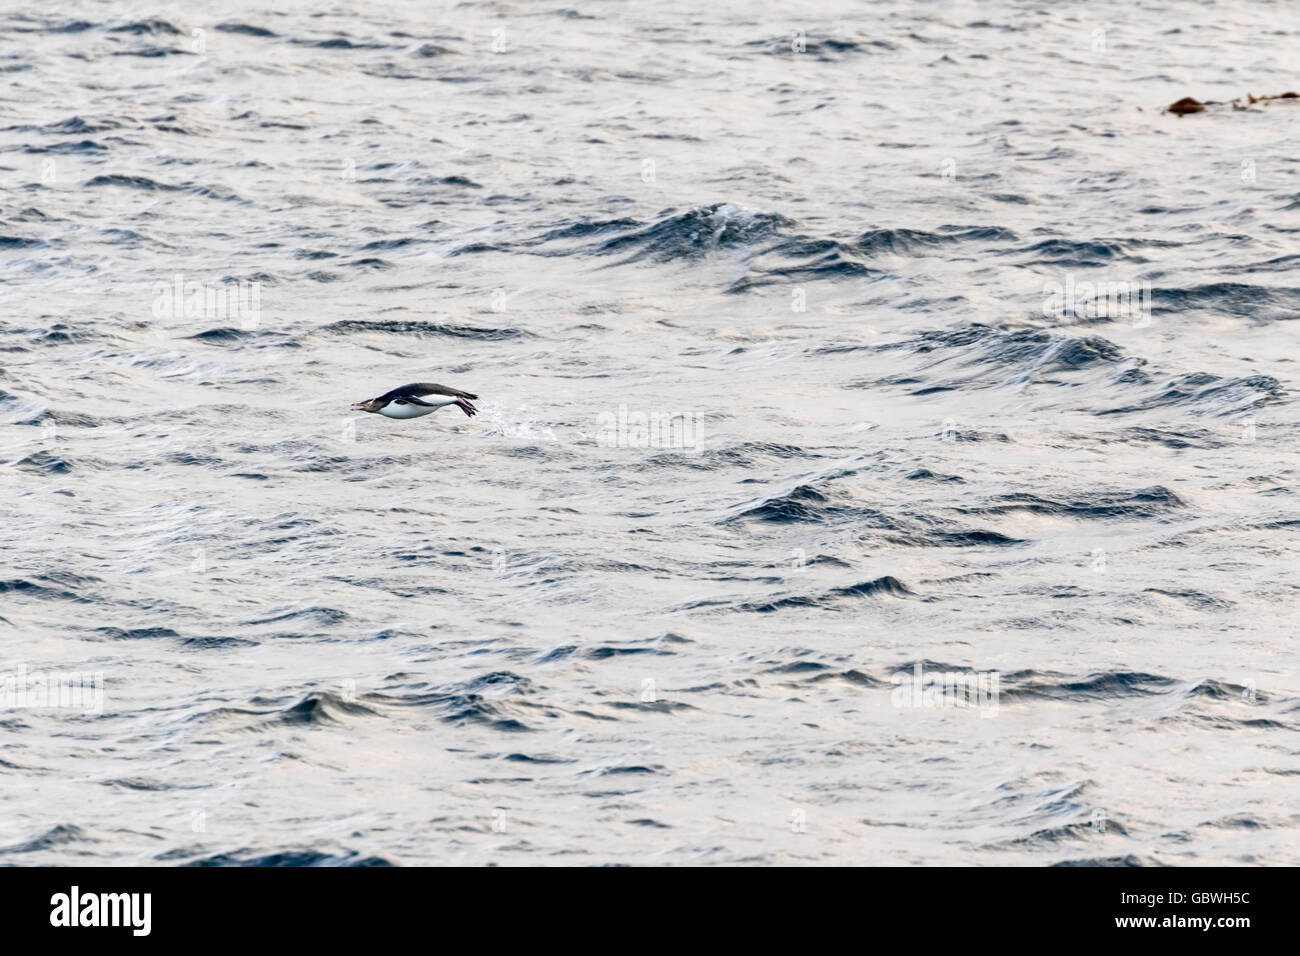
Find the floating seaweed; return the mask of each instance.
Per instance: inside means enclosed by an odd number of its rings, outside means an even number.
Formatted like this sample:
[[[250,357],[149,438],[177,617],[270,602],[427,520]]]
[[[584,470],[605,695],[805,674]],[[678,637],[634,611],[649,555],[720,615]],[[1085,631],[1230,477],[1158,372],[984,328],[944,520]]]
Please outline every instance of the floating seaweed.
[[[1229,105],[1236,109],[1245,109],[1256,103],[1282,99],[1300,99],[1300,95],[1295,92],[1286,92],[1278,95],[1266,95],[1257,97],[1249,93],[1244,98],[1240,97],[1227,101],[1199,101],[1192,97],[1183,97],[1167,107],[1166,111],[1179,116],[1202,112],[1209,106]]]

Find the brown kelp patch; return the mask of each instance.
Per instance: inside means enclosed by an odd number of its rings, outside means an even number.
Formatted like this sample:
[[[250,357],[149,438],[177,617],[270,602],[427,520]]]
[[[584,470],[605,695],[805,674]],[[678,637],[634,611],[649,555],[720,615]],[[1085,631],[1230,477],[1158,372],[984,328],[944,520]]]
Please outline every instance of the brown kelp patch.
[[[1180,116],[1206,111],[1207,106],[1230,106],[1234,109],[1244,110],[1257,103],[1279,100],[1300,99],[1300,94],[1290,91],[1277,95],[1266,95],[1257,97],[1249,93],[1244,97],[1238,97],[1228,101],[1199,101],[1192,97],[1183,97],[1167,107],[1165,111]]]

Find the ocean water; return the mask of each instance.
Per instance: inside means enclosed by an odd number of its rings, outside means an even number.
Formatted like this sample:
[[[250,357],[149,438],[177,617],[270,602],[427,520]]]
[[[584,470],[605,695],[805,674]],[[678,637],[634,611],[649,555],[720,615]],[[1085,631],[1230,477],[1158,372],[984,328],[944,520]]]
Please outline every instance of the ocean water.
[[[0,19],[0,352],[0,545],[0,865],[1294,864],[1300,860],[1296,340],[1300,295],[1300,99],[1225,104],[1182,118],[1162,111],[1181,96],[1220,101],[1295,90],[1300,28],[1288,3],[737,3],[224,3],[216,14],[173,3],[9,3]],[[419,380],[474,391],[481,411],[394,422],[348,405]]]

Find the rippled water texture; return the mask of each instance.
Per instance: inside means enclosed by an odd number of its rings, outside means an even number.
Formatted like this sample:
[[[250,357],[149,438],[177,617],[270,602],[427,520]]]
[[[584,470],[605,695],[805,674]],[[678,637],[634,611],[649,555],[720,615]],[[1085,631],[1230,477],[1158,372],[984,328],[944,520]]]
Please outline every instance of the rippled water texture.
[[[569,10],[538,3],[236,3],[215,14],[133,3],[22,4],[4,14],[0,126],[0,455],[5,486],[0,585],[0,864],[1294,864],[1298,862],[1296,317],[1300,304],[1300,99],[1222,104],[1182,118],[1162,111],[1175,100],[1276,95],[1299,87],[1296,12],[1284,3],[894,4],[607,3]],[[421,380],[476,392],[481,413],[397,421],[350,411],[349,404]],[[57,703],[15,695],[83,675],[87,695]]]

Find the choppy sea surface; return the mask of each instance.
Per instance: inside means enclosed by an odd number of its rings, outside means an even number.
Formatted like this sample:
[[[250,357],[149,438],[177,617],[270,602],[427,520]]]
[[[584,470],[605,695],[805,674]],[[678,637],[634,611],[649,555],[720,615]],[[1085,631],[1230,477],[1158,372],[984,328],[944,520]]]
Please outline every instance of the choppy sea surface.
[[[1296,677],[1300,100],[1223,103],[1181,118],[1162,110],[1183,95],[1216,102],[1295,90],[1300,28],[1288,3],[681,3],[222,3],[217,13],[172,3],[10,3],[0,19],[0,473],[0,865],[684,864],[1273,865],[1300,862],[1300,678]],[[348,405],[421,380],[474,391],[481,411],[394,422]]]

